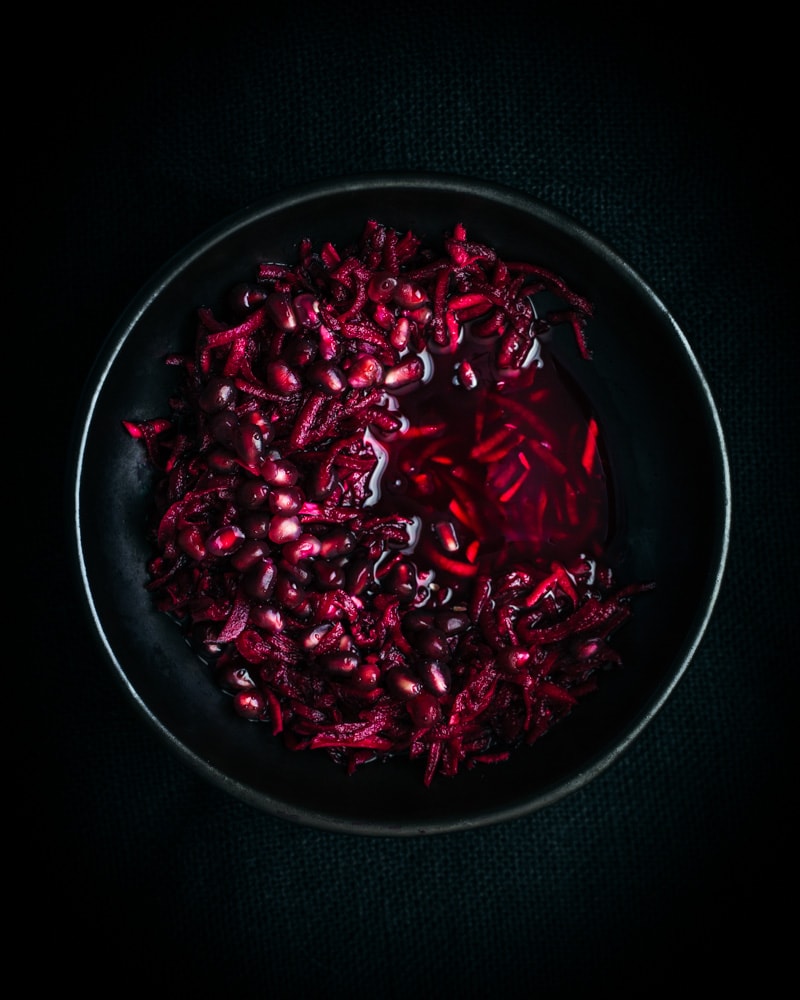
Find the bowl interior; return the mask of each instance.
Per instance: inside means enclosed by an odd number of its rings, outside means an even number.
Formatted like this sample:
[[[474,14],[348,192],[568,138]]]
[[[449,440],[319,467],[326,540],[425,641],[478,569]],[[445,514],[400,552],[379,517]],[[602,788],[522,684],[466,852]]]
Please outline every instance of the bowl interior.
[[[207,233],[171,262],[136,297],[109,336],[88,383],[75,435],[74,532],[76,565],[92,623],[115,672],[148,720],[183,758],[213,782],[251,804],[288,819],[351,832],[399,834],[433,832],[513,818],[576,789],[610,764],[659,709],[692,658],[713,609],[726,557],[730,498],[725,448],[713,400],[685,338],[661,301],[610,248],[559,214],[516,193],[469,181],[426,176],[365,178],[307,188],[244,211]],[[369,765],[350,778],[323,754],[290,752],[264,727],[239,720],[172,622],[152,609],[144,584],[150,551],[146,532],[151,474],[140,446],[122,431],[121,421],[163,414],[176,382],[163,356],[190,343],[196,306],[216,304],[232,285],[253,273],[258,260],[294,261],[300,238],[343,246],[354,240],[369,217],[435,242],[457,222],[464,222],[470,237],[495,246],[503,257],[536,261],[560,273],[575,289],[595,303],[595,318],[588,331],[594,360],[582,361],[567,336],[553,348],[592,402],[604,433],[613,480],[617,525],[610,555],[622,581],[654,580],[657,588],[636,602],[631,620],[614,639],[626,665],[605,675],[599,688],[543,739],[502,765],[478,768],[424,788],[417,764],[401,760]]]

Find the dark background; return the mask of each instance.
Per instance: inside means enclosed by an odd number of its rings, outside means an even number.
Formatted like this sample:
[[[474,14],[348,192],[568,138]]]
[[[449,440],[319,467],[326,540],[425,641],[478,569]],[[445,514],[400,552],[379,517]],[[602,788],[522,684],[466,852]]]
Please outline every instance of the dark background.
[[[22,67],[7,87],[6,156],[12,175],[6,325],[6,428],[12,428],[5,525],[10,824],[12,952],[33,984],[180,988],[185,995],[417,998],[558,995],[580,989],[630,993],[665,987],[744,985],[768,994],[790,968],[796,864],[790,816],[796,794],[789,727],[796,714],[797,432],[796,187],[789,27],[762,5],[748,20],[658,4],[624,16],[593,7],[468,3],[254,5],[243,12],[227,5],[178,17],[123,8],[81,23],[64,13],[35,20],[7,43]],[[294,185],[355,172],[410,170],[453,172],[512,186],[573,216],[623,255],[667,303],[686,334],[716,398],[729,449],[734,501],[730,558],[717,609],[696,658],[666,706],[619,762],[582,790],[539,813],[503,825],[420,839],[354,837],[296,826],[259,813],[205,783],[172,756],[133,712],[92,644],[68,573],[63,509],[72,416],[94,356],[126,303],[166,259],[219,218]]]

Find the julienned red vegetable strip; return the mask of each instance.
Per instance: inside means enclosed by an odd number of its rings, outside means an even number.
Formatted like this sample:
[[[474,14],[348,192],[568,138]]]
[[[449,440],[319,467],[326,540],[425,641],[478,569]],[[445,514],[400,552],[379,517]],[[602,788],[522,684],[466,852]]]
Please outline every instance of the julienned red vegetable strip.
[[[591,473],[596,451],[596,440],[598,432],[598,427],[596,419],[592,417],[589,422],[584,449],[581,458],[581,464],[588,475],[592,474]]]
[[[456,224],[438,252],[417,237],[369,219],[353,246],[301,242],[295,264],[264,262],[230,292],[228,312],[200,305],[193,348],[165,359],[183,374],[168,417],[124,421],[125,430],[142,446],[155,474],[153,544],[147,584],[156,608],[176,619],[242,717],[266,722],[291,751],[324,751],[352,773],[372,759],[403,755],[421,762],[423,783],[478,765],[504,761],[519,747],[535,742],[597,685],[599,673],[622,662],[610,639],[631,614],[630,600],[650,585],[617,586],[602,556],[608,515],[598,421],[584,416],[560,380],[545,341],[557,324],[571,330],[582,358],[590,358],[585,332],[592,306],[557,275],[535,264],[505,260]],[[539,290],[557,296],[563,307],[540,315],[535,306]]]

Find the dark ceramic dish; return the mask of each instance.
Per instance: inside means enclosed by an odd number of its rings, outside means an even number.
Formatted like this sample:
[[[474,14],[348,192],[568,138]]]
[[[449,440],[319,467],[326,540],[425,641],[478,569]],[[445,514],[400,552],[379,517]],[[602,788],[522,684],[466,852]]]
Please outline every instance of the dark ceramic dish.
[[[516,192],[459,178],[413,175],[360,177],[297,190],[241,211],[198,239],[164,267],[136,297],[111,332],[88,381],[76,429],[71,490],[74,560],[90,627],[96,633],[108,663],[144,717],[182,759],[223,790],[277,817],[332,830],[379,835],[429,834],[477,826],[521,816],[576,791],[614,762],[661,708],[692,659],[714,608],[726,559],[730,516],[730,486],[725,447],[713,399],[688,343],[664,304],[612,250],[572,221]],[[159,415],[174,384],[163,355],[187,344],[188,322],[196,305],[215,301],[261,259],[294,261],[300,237],[346,245],[370,217],[433,241],[460,220],[472,237],[496,247],[501,256],[538,262],[557,272],[597,307],[590,331],[594,360],[582,363],[573,347],[563,346],[563,361],[584,389],[601,421],[614,477],[618,525],[611,552],[626,578],[658,581],[615,640],[626,667],[604,675],[599,689],[542,739],[503,764],[480,767],[423,787],[419,763],[402,760],[366,765],[350,778],[322,752],[290,752],[263,726],[238,719],[171,620],[153,610],[143,585],[150,548],[145,528],[150,500],[150,473],[141,448],[121,431],[121,420]]]

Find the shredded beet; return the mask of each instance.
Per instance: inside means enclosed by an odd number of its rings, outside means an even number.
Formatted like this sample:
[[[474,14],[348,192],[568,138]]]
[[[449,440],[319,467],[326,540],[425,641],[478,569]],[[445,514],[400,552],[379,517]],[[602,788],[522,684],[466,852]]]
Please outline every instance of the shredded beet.
[[[415,236],[369,220],[352,248],[302,241],[295,264],[262,262],[251,279],[232,288],[225,309],[199,308],[193,354],[168,357],[183,378],[166,417],[125,421],[126,430],[141,442],[156,473],[154,543],[147,584],[157,608],[177,619],[242,718],[267,722],[292,750],[324,750],[351,772],[365,762],[403,754],[422,760],[423,781],[508,757],[517,747],[535,742],[597,685],[600,672],[621,663],[609,640],[630,615],[630,598],[651,585],[618,586],[602,557],[611,519],[598,422],[550,354],[547,335],[558,324],[572,329],[582,357],[591,358],[584,331],[593,309],[556,274],[529,263],[505,261],[457,224],[438,253]]]

